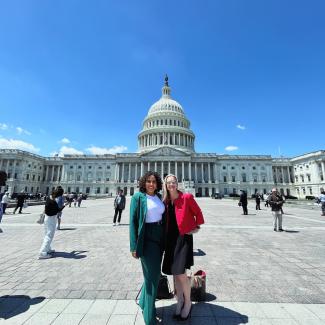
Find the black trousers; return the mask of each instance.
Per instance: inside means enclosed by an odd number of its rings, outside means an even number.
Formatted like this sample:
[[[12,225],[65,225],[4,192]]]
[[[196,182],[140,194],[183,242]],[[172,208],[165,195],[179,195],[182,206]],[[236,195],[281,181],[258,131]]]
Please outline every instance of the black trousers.
[[[120,223],[122,212],[124,210],[117,208],[115,208],[115,211],[113,223],[116,223],[117,216],[118,214],[118,222]]]
[[[256,202],[256,210],[261,210],[260,206],[260,202]]]
[[[248,213],[247,205],[243,204],[242,203],[242,207],[244,215],[247,215]]]
[[[19,213],[22,213],[23,204],[17,204],[13,212],[15,214],[18,208],[19,208]]]

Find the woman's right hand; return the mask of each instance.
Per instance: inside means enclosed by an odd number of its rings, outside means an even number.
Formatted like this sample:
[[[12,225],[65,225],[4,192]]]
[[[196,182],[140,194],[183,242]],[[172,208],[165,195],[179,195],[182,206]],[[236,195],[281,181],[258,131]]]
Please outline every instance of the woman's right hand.
[[[138,257],[136,253],[136,251],[132,251],[134,252],[131,252],[132,256],[133,257],[137,259],[138,259]]]

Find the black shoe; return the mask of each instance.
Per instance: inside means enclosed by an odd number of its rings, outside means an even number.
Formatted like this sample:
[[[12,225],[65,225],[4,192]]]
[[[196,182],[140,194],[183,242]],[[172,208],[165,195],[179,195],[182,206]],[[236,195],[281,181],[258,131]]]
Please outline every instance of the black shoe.
[[[285,231],[281,228],[281,229],[278,230],[281,232]]]
[[[189,312],[187,316],[186,317],[182,317],[181,314],[178,319],[180,321],[184,321],[188,320],[191,316],[192,308],[192,304]]]
[[[274,227],[274,231],[278,231],[275,229]]]

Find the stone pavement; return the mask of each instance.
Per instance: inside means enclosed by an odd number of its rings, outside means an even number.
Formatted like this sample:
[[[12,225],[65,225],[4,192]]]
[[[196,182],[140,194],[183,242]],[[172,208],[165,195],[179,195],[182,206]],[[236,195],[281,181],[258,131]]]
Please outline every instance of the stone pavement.
[[[113,199],[83,201],[82,208],[65,208],[62,225],[64,230],[56,232],[52,248],[57,249],[53,259],[37,260],[43,234],[43,227],[35,223],[42,207],[37,206],[26,209],[22,215],[4,215],[1,227],[4,232],[0,234],[0,324],[143,324],[142,316],[134,301],[142,282],[140,262],[130,257],[128,237],[128,209],[123,213],[121,226],[112,227]],[[195,263],[193,270],[204,269],[207,273],[207,302],[195,304],[190,324],[325,324],[325,245],[324,241],[325,219],[321,217],[319,210],[310,210],[295,206],[285,206],[284,225],[286,231],[282,233],[273,231],[270,209],[255,211],[253,202],[249,204],[249,216],[244,216],[234,200],[198,199],[207,222],[194,237]],[[166,300],[157,302],[158,312],[163,324],[173,324],[171,317],[175,301]]]

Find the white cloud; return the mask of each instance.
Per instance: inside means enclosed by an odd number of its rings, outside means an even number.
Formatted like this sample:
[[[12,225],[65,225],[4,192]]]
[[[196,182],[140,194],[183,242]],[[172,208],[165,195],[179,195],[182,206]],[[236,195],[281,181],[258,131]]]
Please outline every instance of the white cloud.
[[[65,154],[74,155],[81,155],[85,154],[83,152],[72,147],[62,146],[59,151],[60,152],[52,152],[52,155],[56,155],[56,154],[60,156],[61,157],[65,155]]]
[[[4,123],[0,123],[0,130],[7,130],[8,129],[8,125]]]
[[[23,134],[30,135],[32,134],[28,131],[20,127],[16,127],[16,130],[19,135]]]
[[[247,129],[246,128],[246,127],[239,124],[235,126],[238,127],[236,128],[243,130]]]
[[[40,150],[41,149],[37,148],[32,144],[19,140],[12,139],[0,138],[0,148],[5,149],[17,149],[29,151],[34,152],[39,152]]]
[[[229,151],[234,151],[240,149],[236,146],[228,146],[224,148],[226,149],[224,150]]]
[[[59,141],[64,144],[69,144],[71,141],[67,138],[65,137]]]
[[[96,155],[113,154],[125,152],[128,148],[122,145],[118,146],[114,146],[110,148],[102,148],[94,146],[92,146],[86,149],[86,150],[92,154]]]

